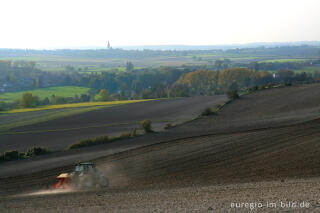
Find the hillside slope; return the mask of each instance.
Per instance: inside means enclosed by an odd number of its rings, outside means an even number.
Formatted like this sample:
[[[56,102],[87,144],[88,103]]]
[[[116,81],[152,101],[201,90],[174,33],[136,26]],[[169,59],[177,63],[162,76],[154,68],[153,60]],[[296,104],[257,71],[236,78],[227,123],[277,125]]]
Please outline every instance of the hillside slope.
[[[320,126],[320,104],[319,93],[320,85],[305,85],[305,86],[281,88],[262,91],[245,96],[227,106],[217,115],[194,120],[159,134],[153,134],[142,137],[110,144],[69,152],[63,152],[54,157],[44,156],[34,160],[5,164],[0,167],[3,172],[2,176],[11,172],[12,177],[15,173],[23,176],[23,172],[38,171],[37,176],[41,177],[45,175],[45,179],[53,181],[56,171],[50,162],[54,162],[63,170],[64,166],[68,166],[77,159],[88,160],[107,155],[96,161],[106,172],[112,181],[125,179],[125,185],[137,185],[160,184],[169,185],[197,183],[202,184],[230,181],[258,179],[319,176],[320,150],[319,132]],[[8,181],[6,187],[20,179],[33,181],[34,174],[30,174],[16,179],[2,179]],[[31,165],[38,165],[39,167],[34,166],[34,171]],[[111,166],[114,170],[109,173]],[[43,163],[40,167],[38,162]]]
[[[221,112],[220,110],[219,115],[195,120],[172,130],[175,134],[187,132],[190,135],[194,135],[220,133],[228,133],[238,131],[260,128],[274,127],[291,124],[295,124],[315,119],[320,117],[320,84],[313,84],[311,85],[294,86],[288,87],[271,89],[260,91],[244,96],[236,100],[231,104],[225,106]]]
[[[168,123],[180,123],[191,119],[199,115],[204,108],[210,106],[214,106],[222,103],[227,99],[224,95],[212,96],[187,98],[165,99],[131,104],[100,109],[40,123],[16,128],[4,133],[0,133],[0,152],[11,150],[25,151],[27,149],[34,146],[41,146],[53,150],[61,150],[66,149],[69,144],[77,142],[83,139],[94,138],[98,136],[111,135],[120,135],[121,133],[130,131],[134,128],[140,128],[140,122],[145,119],[150,119],[153,123],[154,129],[160,130]]]

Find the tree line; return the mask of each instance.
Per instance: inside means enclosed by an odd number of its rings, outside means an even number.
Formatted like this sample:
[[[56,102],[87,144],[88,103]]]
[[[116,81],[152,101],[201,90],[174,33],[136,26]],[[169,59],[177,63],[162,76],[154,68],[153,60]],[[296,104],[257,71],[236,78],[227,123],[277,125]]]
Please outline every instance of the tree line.
[[[40,100],[37,96],[27,93],[20,100],[13,103],[8,103],[0,102],[0,110],[4,110],[18,107],[22,108],[53,104],[75,103],[93,101],[103,101],[135,99],[161,98],[184,97],[199,95],[204,95],[223,94],[231,90],[244,91],[251,87],[263,85],[274,84],[311,83],[320,81],[320,73],[295,72],[288,69],[280,69],[276,71],[263,71],[263,70],[245,67],[234,67],[230,66],[230,61],[226,60],[217,60],[214,65],[216,69],[212,69],[206,66],[193,66],[171,67],[133,69],[133,63],[127,63],[128,72],[114,73],[105,72],[99,73],[79,73],[75,72],[57,73],[48,73],[37,69],[33,63],[18,63],[14,64],[10,61],[0,61],[0,81],[2,76],[12,75],[19,81],[25,80],[25,76],[34,78],[39,87],[46,87],[43,83],[45,78],[52,78],[56,80],[55,85],[64,86],[82,86],[91,88],[89,94],[83,94],[72,97],[61,97],[53,95]],[[37,81],[38,76],[42,76],[41,80]]]

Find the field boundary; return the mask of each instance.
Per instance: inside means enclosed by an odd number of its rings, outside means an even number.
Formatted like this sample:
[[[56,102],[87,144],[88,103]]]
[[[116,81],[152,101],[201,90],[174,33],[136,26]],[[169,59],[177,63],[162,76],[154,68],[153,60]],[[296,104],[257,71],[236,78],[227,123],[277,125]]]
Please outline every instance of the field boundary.
[[[22,134],[26,134],[41,133],[52,132],[67,131],[83,129],[95,128],[106,127],[114,126],[127,125],[136,124],[140,124],[140,122],[130,122],[126,123],[114,123],[108,124],[96,125],[81,127],[74,128],[60,129],[42,130],[29,131],[11,132],[0,132],[0,135],[7,135]],[[163,123],[168,122],[174,122],[174,120],[158,120],[154,122],[158,122]]]

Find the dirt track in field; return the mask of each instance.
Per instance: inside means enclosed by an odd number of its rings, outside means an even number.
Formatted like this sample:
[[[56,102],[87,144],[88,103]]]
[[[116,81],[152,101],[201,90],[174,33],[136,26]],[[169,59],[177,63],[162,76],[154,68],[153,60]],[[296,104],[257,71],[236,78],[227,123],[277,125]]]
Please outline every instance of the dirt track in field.
[[[301,201],[309,202],[312,207],[291,209],[278,207],[275,211],[318,212],[320,207],[319,195],[320,187],[319,183],[320,173],[320,85],[306,85],[302,86],[274,89],[254,93],[243,97],[226,106],[218,115],[197,119],[160,134],[150,135],[129,141],[122,141],[123,145],[141,143],[143,147],[101,157],[94,161],[102,171],[110,178],[111,188],[100,191],[82,192],[60,195],[7,198],[8,194],[43,188],[45,184],[53,184],[57,173],[70,170],[69,164],[62,165],[58,168],[46,170],[44,163],[41,171],[35,173],[23,174],[22,168],[20,176],[0,179],[1,202],[0,207],[7,210],[11,208],[17,210],[22,209],[22,204],[27,206],[26,210],[31,211],[52,209],[59,212],[151,212],[214,212],[239,211],[248,212],[247,208],[235,209],[230,208],[230,202],[260,202]],[[39,161],[26,163],[21,161],[16,163],[16,167],[34,164]],[[109,148],[105,145],[93,148],[88,153]],[[79,201],[89,201],[92,205],[77,206]],[[267,207],[255,210],[262,212],[268,211]],[[60,202],[64,203],[65,207],[57,207]],[[85,151],[80,151],[79,157],[85,154]],[[61,159],[65,153],[55,159]],[[50,157],[44,157],[50,162]],[[0,169],[6,169],[4,164]]]

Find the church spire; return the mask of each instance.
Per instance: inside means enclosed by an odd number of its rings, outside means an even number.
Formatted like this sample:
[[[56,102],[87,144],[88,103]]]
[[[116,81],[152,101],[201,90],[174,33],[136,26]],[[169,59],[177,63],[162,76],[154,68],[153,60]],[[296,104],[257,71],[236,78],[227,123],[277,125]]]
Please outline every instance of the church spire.
[[[111,46],[109,40],[108,41],[107,48],[110,49],[111,49]]]

